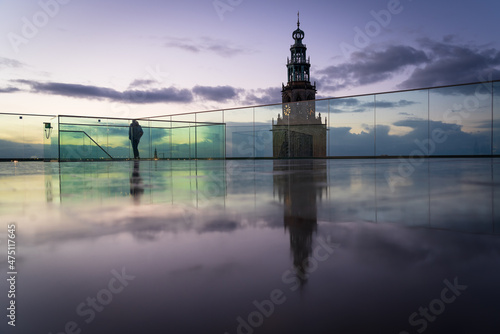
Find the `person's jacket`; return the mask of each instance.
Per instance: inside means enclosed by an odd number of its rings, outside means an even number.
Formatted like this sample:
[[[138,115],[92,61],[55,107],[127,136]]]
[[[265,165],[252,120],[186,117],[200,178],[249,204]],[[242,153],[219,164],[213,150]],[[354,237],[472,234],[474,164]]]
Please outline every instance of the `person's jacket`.
[[[129,128],[129,139],[132,140],[140,140],[144,132],[143,131],[141,126],[136,121],[132,123]]]

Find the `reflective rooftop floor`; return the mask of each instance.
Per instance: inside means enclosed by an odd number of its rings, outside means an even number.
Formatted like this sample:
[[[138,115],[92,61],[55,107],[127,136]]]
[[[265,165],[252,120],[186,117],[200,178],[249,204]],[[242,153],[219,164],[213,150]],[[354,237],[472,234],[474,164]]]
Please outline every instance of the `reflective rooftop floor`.
[[[0,300],[3,311],[0,333],[220,333],[497,333],[499,328],[500,290],[500,160],[486,158],[464,159],[397,160],[167,161],[57,163],[28,162],[0,163],[0,213],[1,217]],[[7,325],[8,290],[7,229],[8,224],[16,224],[16,328]]]

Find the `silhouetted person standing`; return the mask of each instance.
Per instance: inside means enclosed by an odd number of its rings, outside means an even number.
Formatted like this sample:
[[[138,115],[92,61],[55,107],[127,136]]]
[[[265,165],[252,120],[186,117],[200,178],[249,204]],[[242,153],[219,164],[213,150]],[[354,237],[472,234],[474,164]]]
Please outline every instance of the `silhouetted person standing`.
[[[134,159],[140,159],[139,155],[138,146],[141,138],[144,132],[143,131],[137,120],[133,120],[129,128],[129,138],[132,144],[133,151],[134,155]]]

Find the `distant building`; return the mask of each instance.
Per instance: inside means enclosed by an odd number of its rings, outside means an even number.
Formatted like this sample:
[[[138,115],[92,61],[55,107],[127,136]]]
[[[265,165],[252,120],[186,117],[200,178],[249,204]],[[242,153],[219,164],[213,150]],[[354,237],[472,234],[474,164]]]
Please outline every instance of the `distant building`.
[[[305,34],[300,28],[300,22],[298,18],[297,25],[297,29],[293,32],[292,36],[295,42],[290,48],[291,54],[291,58],[287,58],[288,82],[286,85],[282,85],[282,104],[283,102],[282,114],[279,114],[275,124],[273,119],[273,157],[277,158],[284,157],[322,157],[326,156],[326,118],[324,125],[320,114],[316,116],[315,104],[316,86],[311,84],[310,79],[310,59],[306,57],[307,46],[302,43]]]

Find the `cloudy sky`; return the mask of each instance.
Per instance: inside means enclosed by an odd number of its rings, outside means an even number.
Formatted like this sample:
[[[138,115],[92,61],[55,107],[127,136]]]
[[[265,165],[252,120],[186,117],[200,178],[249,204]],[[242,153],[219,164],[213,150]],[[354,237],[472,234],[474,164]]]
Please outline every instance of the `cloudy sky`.
[[[500,2],[492,0],[470,1],[432,0],[362,0],[350,1],[328,0],[293,1],[275,0],[190,0],[186,1],[134,0],[1,0],[0,8],[0,112],[17,113],[102,115],[125,118],[273,103],[281,102],[281,83],[286,80],[286,64],[299,9],[301,24],[312,65],[311,75],[318,87],[318,98],[350,95],[480,81],[484,79],[500,79],[500,42],[497,27]]]

